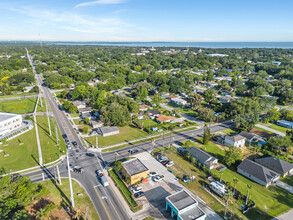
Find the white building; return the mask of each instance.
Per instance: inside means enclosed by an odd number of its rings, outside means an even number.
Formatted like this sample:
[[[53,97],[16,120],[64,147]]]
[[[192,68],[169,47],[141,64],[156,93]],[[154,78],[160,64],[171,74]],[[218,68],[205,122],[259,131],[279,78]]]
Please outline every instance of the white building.
[[[21,115],[16,114],[6,113],[0,112],[0,136],[1,136],[5,135],[21,127],[22,123],[22,119]]]
[[[231,145],[236,147],[241,148],[244,146],[245,146],[245,142],[246,138],[240,135],[233,135],[235,136],[226,135],[225,138],[225,145],[227,146]]]

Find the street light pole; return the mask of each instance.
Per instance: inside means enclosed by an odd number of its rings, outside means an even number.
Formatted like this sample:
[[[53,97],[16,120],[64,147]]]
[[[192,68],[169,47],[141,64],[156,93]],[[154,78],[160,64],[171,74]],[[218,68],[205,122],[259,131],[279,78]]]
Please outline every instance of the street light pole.
[[[59,180],[59,184],[62,185],[60,173],[58,165],[56,165],[58,178]]]
[[[74,200],[73,191],[72,184],[71,175],[69,163],[68,150],[67,151],[67,164],[68,170],[69,184],[70,187],[71,201],[73,209],[75,207]]]
[[[48,109],[48,105],[46,101],[46,107],[48,120],[48,124],[49,128],[50,136],[52,136],[52,133],[50,123],[49,114]]]

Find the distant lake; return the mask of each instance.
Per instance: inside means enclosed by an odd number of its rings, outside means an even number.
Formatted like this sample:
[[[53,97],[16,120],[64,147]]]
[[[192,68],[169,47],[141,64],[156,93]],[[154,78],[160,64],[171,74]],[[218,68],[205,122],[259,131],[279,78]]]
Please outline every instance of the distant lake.
[[[285,49],[285,48],[289,49],[293,48],[293,42],[190,42],[188,47],[210,48],[281,48]],[[69,45],[87,45],[108,46],[114,46],[137,47],[186,47],[188,46],[188,42],[42,42],[46,44]]]

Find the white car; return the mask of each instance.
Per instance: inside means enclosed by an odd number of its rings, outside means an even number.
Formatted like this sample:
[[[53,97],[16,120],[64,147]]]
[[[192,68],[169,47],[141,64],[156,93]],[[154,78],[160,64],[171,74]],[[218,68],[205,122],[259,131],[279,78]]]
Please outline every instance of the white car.
[[[143,188],[139,186],[138,187],[134,187],[132,191],[133,194],[137,193],[143,190]]]
[[[151,172],[149,173],[150,177],[153,177],[157,175],[157,172]]]
[[[171,161],[169,162],[164,166],[169,167],[170,167],[174,165],[174,163],[175,162]]]
[[[67,144],[67,149],[71,150],[71,145],[69,144]]]
[[[162,180],[163,178],[163,176],[157,175],[153,178],[154,183],[155,182],[158,182]]]

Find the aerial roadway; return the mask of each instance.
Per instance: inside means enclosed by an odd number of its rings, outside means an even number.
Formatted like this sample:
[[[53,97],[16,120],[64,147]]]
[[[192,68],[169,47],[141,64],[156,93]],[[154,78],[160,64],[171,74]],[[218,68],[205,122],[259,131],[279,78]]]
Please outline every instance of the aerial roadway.
[[[96,171],[101,169],[105,173],[109,163],[113,162],[116,158],[121,159],[130,156],[130,150],[137,150],[136,154],[145,151],[150,152],[152,149],[157,148],[178,142],[198,137],[203,135],[203,129],[191,130],[174,134],[168,137],[155,139],[155,142],[149,141],[122,148],[118,150],[109,152],[102,153],[101,151],[97,152],[86,149],[64,112],[65,111],[60,110],[50,91],[43,82],[42,75],[37,73],[31,57],[27,50],[28,57],[34,71],[38,85],[40,89],[41,95],[47,99],[61,132],[69,141],[70,147],[67,153],[70,165],[70,169],[76,166],[82,167],[83,173],[71,172],[71,177],[80,184],[81,184],[86,191],[94,205],[97,212],[102,220],[127,220],[131,219],[110,186],[103,186],[97,176]],[[67,157],[56,165],[49,167],[42,166],[42,170],[37,171],[25,174],[25,175],[30,177],[33,182],[38,182],[50,179],[58,179],[58,175],[57,166],[58,166],[61,178],[68,178],[68,168],[66,163]],[[210,126],[211,133],[217,132],[232,127],[234,123],[227,121],[229,122],[220,123]]]

